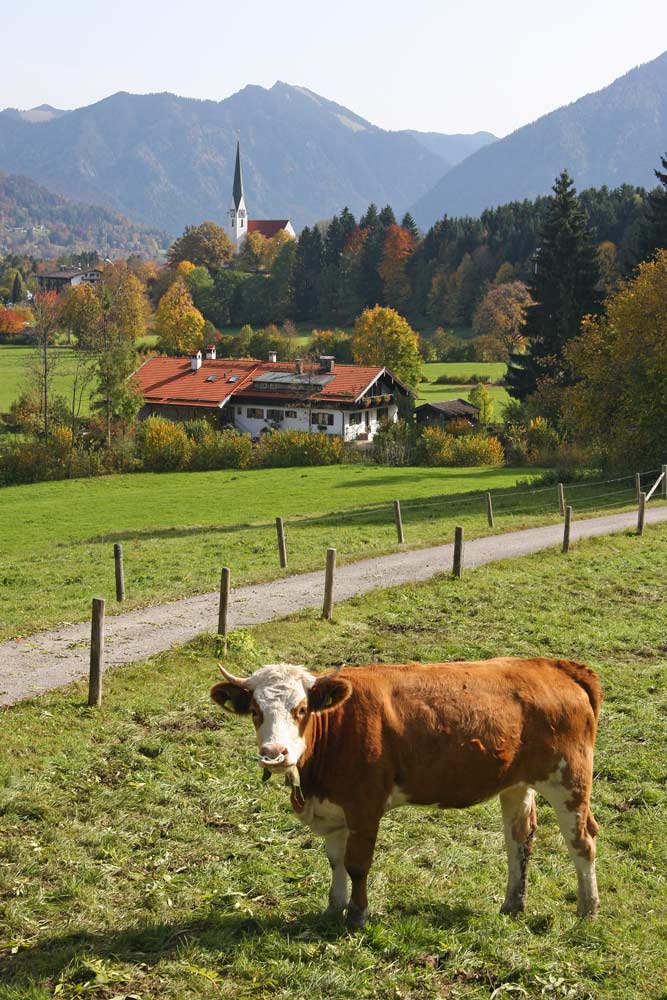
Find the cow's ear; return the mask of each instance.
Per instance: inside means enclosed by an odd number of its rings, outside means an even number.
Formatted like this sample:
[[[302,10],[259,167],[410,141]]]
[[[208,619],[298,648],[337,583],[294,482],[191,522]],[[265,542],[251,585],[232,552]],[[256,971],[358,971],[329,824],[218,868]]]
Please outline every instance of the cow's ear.
[[[213,686],[210,693],[212,700],[228,711],[238,714],[248,714],[250,711],[252,696],[251,692],[240,686],[232,683],[220,682]]]
[[[324,712],[340,706],[352,693],[352,684],[344,678],[326,677],[314,683],[308,693],[308,707],[311,712]]]

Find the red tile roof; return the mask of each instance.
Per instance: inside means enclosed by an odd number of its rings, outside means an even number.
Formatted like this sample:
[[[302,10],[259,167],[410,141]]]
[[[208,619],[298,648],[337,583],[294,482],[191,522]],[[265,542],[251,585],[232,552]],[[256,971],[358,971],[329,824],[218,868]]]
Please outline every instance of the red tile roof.
[[[290,221],[286,219],[284,220],[248,220],[247,229],[248,233],[256,232],[269,240],[278,233],[284,230]]]
[[[355,402],[385,371],[405,392],[408,388],[383,367],[347,365],[336,365],[326,385],[295,386],[293,392],[286,390],[274,391],[256,389],[253,384],[256,379],[270,383],[272,374],[296,374],[294,364],[262,362],[250,359],[236,360],[226,359],[204,360],[197,371],[192,371],[190,358],[179,358],[158,356],[147,360],[134,375],[147,402],[157,404],[205,406],[213,408],[222,406],[232,395],[240,400],[260,397],[272,400],[307,398],[324,402]],[[303,364],[304,375],[329,376],[316,364]]]

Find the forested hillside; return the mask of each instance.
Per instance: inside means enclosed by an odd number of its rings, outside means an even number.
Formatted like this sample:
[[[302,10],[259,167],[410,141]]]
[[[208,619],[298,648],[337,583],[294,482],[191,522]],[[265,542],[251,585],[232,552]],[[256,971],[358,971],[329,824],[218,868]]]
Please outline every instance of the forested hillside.
[[[122,216],[105,208],[73,202],[55,194],[25,177],[0,173],[0,254],[12,254],[51,258],[64,254],[95,250],[102,256],[137,253],[156,258],[171,239],[167,233],[131,222]]]

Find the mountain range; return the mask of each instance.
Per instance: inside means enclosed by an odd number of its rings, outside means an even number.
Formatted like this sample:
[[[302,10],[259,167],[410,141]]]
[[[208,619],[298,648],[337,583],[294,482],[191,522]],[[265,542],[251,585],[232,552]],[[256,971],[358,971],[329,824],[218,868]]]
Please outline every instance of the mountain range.
[[[626,183],[654,186],[653,169],[667,146],[667,53],[629,72],[609,86],[542,117],[500,140],[487,131],[468,135],[382,130],[354,112],[301,87],[279,82],[269,89],[250,85],[223,101],[194,100],[167,93],[138,95],[120,92],[89,106],[66,112],[46,104],[25,112],[10,108],[0,113],[0,171],[24,175],[64,197],[108,208],[129,218],[176,235],[188,224],[208,219],[224,224],[228,218],[236,141],[240,134],[246,201],[251,218],[291,218],[296,229],[329,217],[346,205],[358,216],[370,203],[391,204],[399,218],[408,208],[423,229],[444,215],[478,215],[487,207],[548,193],[556,175],[567,167],[579,188]]]
[[[134,219],[178,233],[188,224],[208,219],[223,223],[229,210],[237,132],[241,137],[246,198],[251,218],[290,217],[297,228],[334,214],[347,204],[353,212],[362,212],[372,200],[404,211],[418,196],[426,192],[452,164],[494,137],[482,133],[474,137],[383,131],[353,112],[306,89],[279,82],[269,89],[251,85],[221,102],[186,99],[169,93],[142,95],[118,93],[95,104],[65,113],[46,105],[27,113],[12,109],[0,113],[0,170],[28,176],[67,197],[109,207]]]

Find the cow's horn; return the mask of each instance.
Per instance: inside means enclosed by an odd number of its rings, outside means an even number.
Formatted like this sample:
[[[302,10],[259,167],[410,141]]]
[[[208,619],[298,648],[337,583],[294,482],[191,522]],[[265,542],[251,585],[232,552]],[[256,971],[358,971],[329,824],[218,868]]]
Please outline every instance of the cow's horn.
[[[342,670],[345,665],[344,662],[336,667],[329,671],[317,675],[317,680],[325,678],[330,678],[334,677]]]
[[[247,687],[247,678],[236,677],[236,676],[230,673],[220,664],[218,664],[221,673],[223,677],[228,681],[241,687]]]

